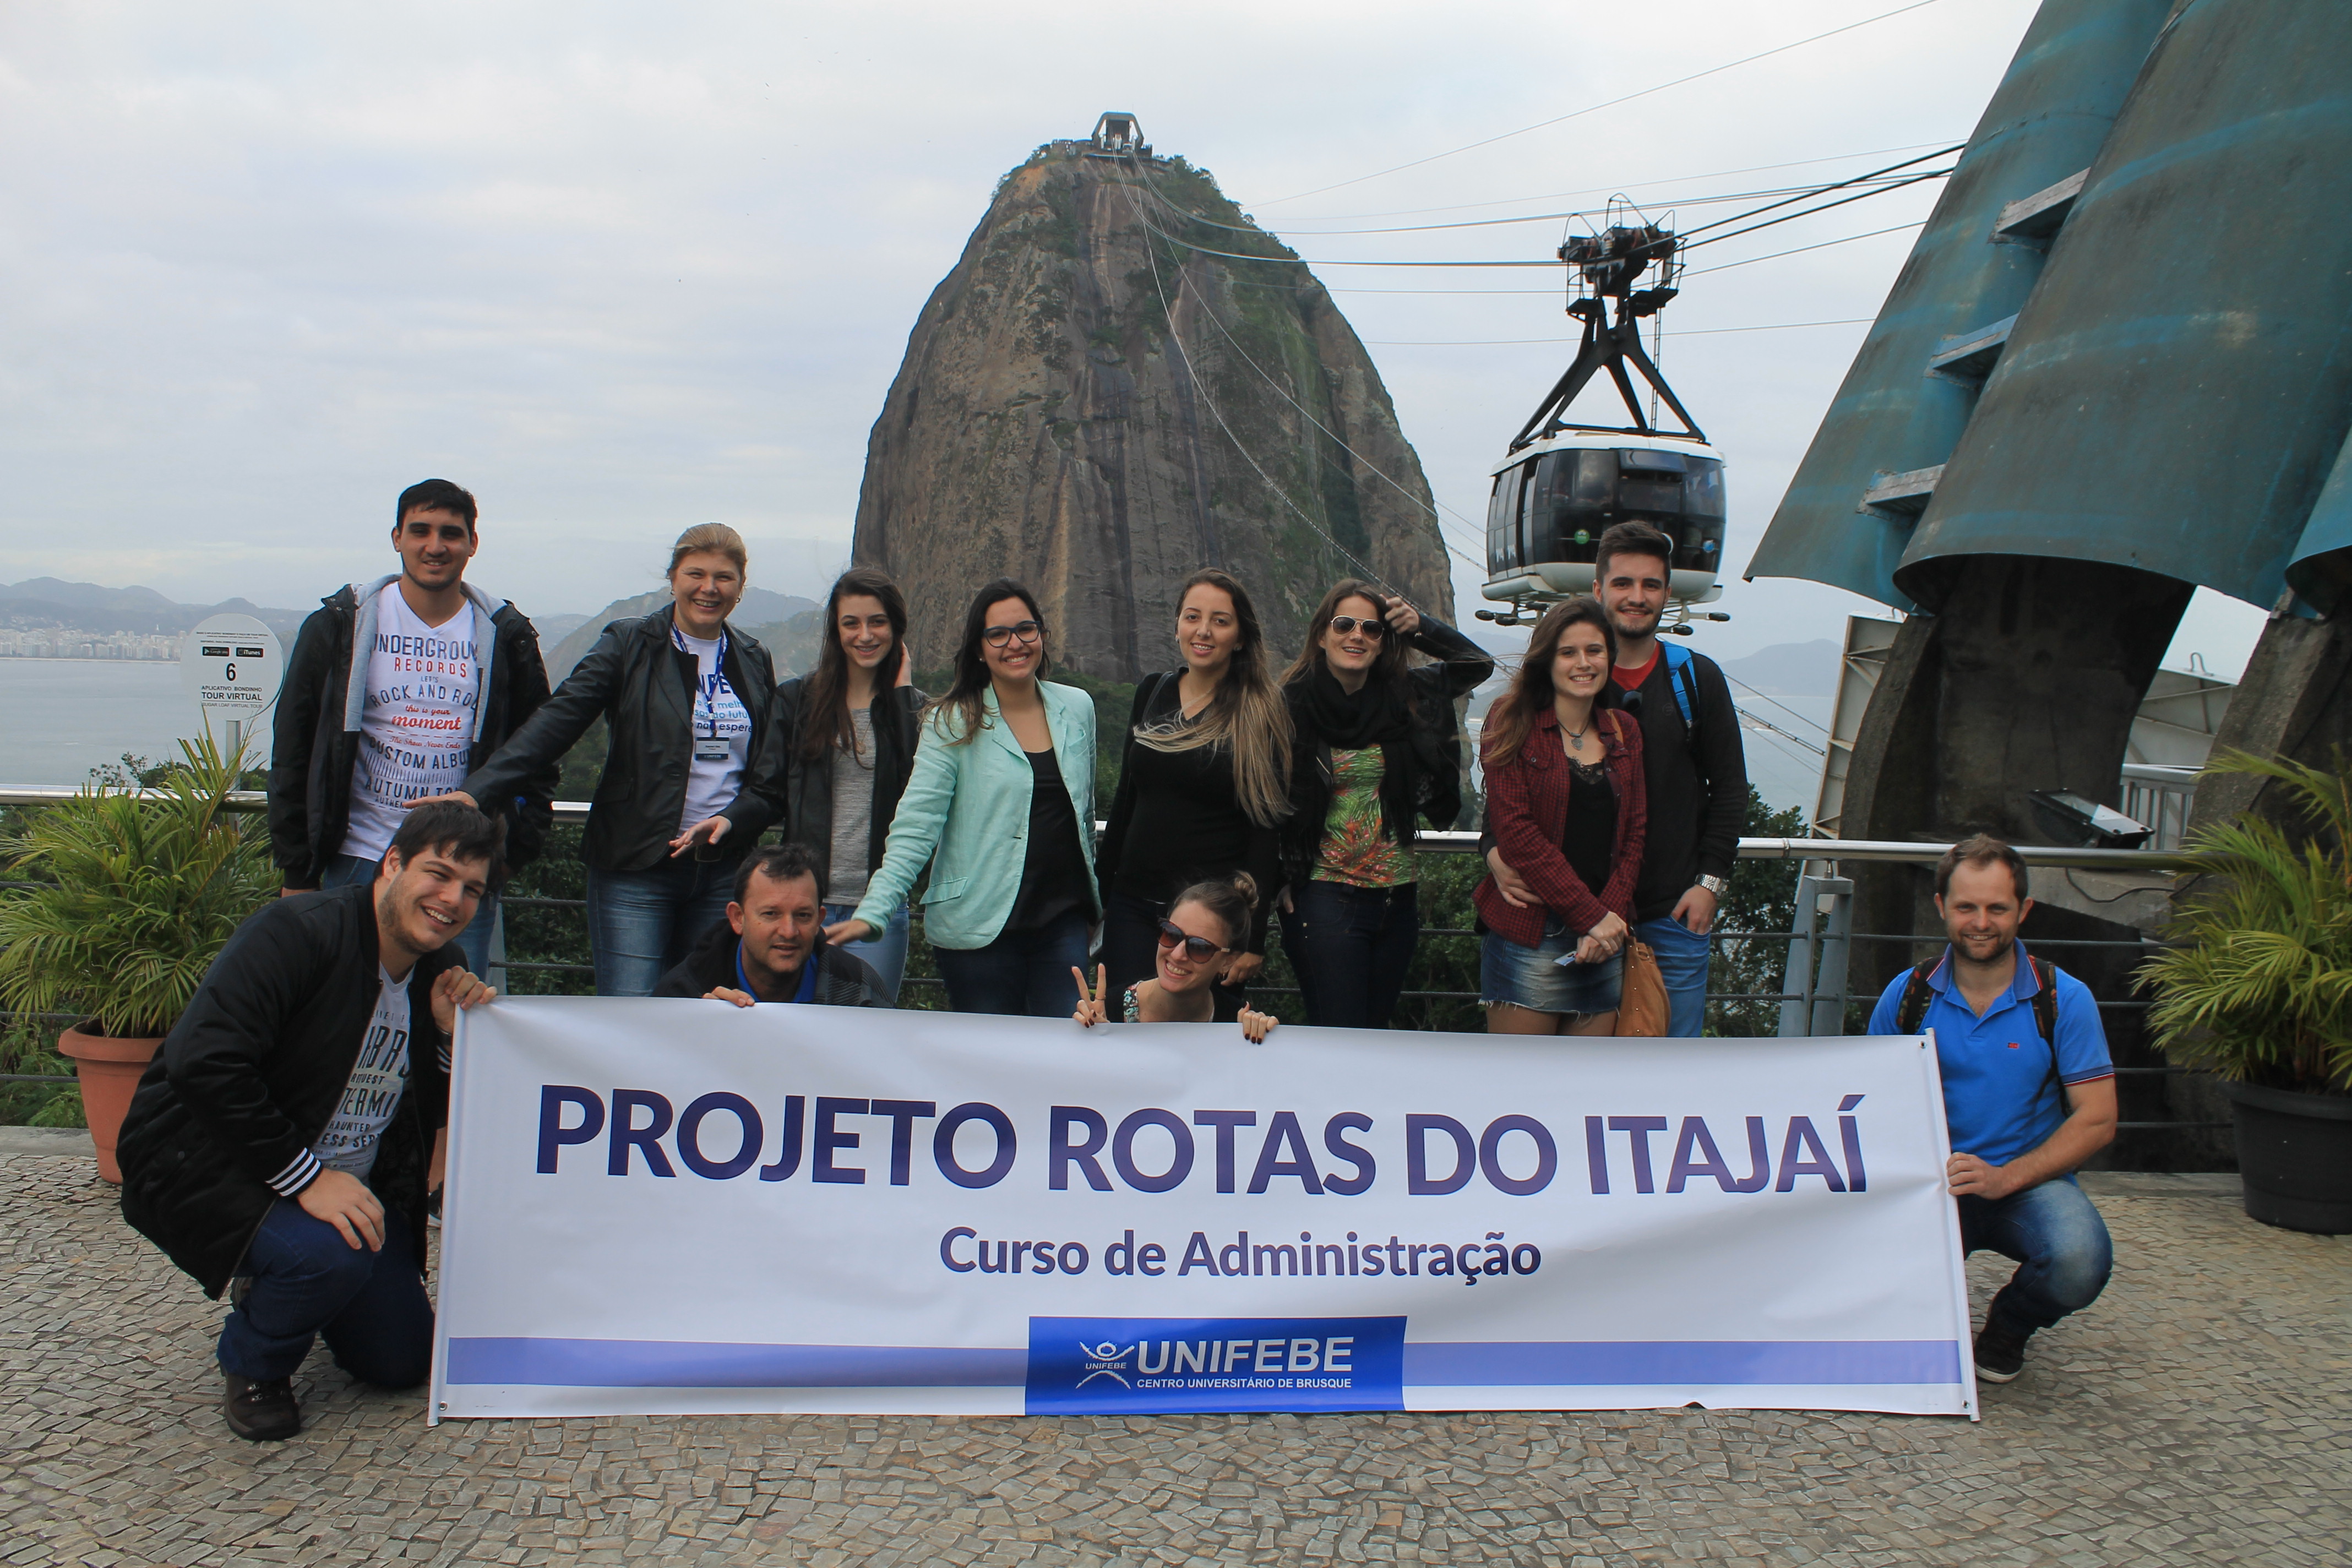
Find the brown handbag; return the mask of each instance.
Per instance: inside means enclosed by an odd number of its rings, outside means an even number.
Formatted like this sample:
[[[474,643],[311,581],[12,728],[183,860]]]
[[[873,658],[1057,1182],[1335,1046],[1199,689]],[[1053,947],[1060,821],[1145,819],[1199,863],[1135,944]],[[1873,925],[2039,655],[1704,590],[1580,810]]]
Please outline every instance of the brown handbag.
[[[1629,938],[1623,949],[1621,971],[1621,997],[1613,1033],[1620,1037],[1662,1037],[1666,1035],[1669,1015],[1667,993],[1651,947]]]

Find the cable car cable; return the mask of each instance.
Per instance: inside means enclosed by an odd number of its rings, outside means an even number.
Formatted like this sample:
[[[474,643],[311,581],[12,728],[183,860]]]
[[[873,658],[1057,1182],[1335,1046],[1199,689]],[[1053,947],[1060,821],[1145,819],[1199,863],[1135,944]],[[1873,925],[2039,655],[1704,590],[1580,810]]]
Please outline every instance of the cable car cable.
[[[1724,72],[1937,4],[1940,0],[1915,0],[1912,4],[1875,16],[1600,103],[1592,104],[1551,119],[1360,176],[1255,205],[1271,205],[1297,200],[1363,183],[1514,138]]]
[[[1825,737],[1832,733],[1827,727],[1790,708],[1725,670],[1726,679],[1760,700],[1769,703],[1798,721],[1817,730]]]
[[[1571,337],[1515,340],[1364,340],[1367,346],[1521,346],[1537,345],[1558,346],[1576,343],[1580,340]],[[1663,335],[1673,337],[1732,334],[1760,331],[1772,331],[1870,323],[1876,318],[1856,318],[1805,322],[1766,324],[1714,329],[1681,330],[1667,331]]]
[[[1752,210],[1749,214],[1737,216],[1681,232],[1685,248],[1695,243],[1688,237],[1716,227],[1741,221],[1743,217],[1756,216],[1806,198],[1808,195],[1823,195],[1853,185],[1887,179],[1897,172],[1934,158],[1963,151],[1965,142],[1937,149],[1911,159],[1843,181],[1817,186],[1810,193],[1796,195]],[[1914,182],[1918,178],[1937,177],[1951,172],[1946,169],[1932,175],[1907,176],[1904,179],[1891,182],[1889,188]],[[1656,203],[1651,205],[1664,205],[1669,204]]]
[[[1690,277],[1707,275],[1711,273],[1890,234],[1924,227],[1925,219],[1774,253],[1718,264],[1709,268],[1694,269],[1684,276]]]

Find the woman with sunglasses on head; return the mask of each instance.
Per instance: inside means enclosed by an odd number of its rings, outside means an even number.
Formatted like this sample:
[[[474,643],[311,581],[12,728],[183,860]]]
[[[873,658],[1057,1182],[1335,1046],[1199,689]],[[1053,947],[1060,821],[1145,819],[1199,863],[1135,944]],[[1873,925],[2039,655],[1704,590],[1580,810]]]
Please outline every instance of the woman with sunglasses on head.
[[[1090,1026],[1109,1022],[1110,998],[1119,996],[1124,1023],[1216,1022],[1219,1011],[1212,995],[1223,967],[1241,955],[1240,944],[1252,928],[1258,900],[1255,884],[1246,872],[1206,881],[1186,888],[1174,898],[1168,915],[1157,921],[1154,976],[1124,987],[1114,986],[1107,965],[1097,965],[1097,981],[1090,991],[1082,970],[1072,971],[1080,993],[1075,1020]],[[1279,1020],[1243,1005],[1234,1016],[1250,1043],[1262,1043]]]
[[[1492,675],[1494,660],[1460,634],[1361,580],[1347,579],[1328,592],[1308,625],[1307,645],[1284,679],[1296,734],[1289,818],[1284,833],[1283,941],[1300,984],[1308,1023],[1330,1026],[1388,1027],[1419,932],[1413,844],[1419,817],[1437,828],[1451,827],[1461,808],[1459,747],[1454,702]],[[1408,668],[1409,648],[1440,662]]]
[[[1551,607],[1538,623],[1509,690],[1490,710],[1481,738],[1489,826],[1503,855],[1541,902],[1525,903],[1505,898],[1491,871],[1474,891],[1482,932],[1481,992],[1489,1033],[1608,1035],[1614,1032],[1622,961],[1644,847],[1646,803],[1641,726],[1617,709],[1609,683],[1616,655],[1615,631],[1597,599],[1578,596]]]
[[[828,597],[822,649],[814,673],[784,681],[776,689],[777,727],[784,752],[785,837],[808,848],[827,890],[821,916],[828,927],[847,921],[865,893],[873,869],[880,865],[893,816],[913,766],[924,694],[910,683],[905,598],[887,573],[856,567],[838,578]],[[908,908],[902,900],[874,941],[843,944],[877,972],[895,1005],[902,982],[909,937]]]
[[[1041,680],[1047,656],[1045,624],[1033,595],[1018,583],[1001,578],[982,588],[971,605],[957,652],[950,689],[925,712],[912,769],[887,835],[885,852],[853,917],[825,930],[830,942],[869,941],[881,931],[927,864],[932,868],[925,900],[926,929],[953,1009],[963,1012],[1066,1017],[1076,1003],[1069,970],[1085,962],[1099,911],[1091,853],[1096,721],[1091,698],[1078,689]]]
[[[1287,812],[1292,728],[1288,710],[1269,671],[1257,616],[1240,582],[1213,568],[1195,574],[1182,585],[1175,630],[1182,668],[1147,677],[1138,687],[1117,790],[1099,851],[1105,919],[1101,956],[1115,994],[1152,973],[1160,933],[1175,896],[1195,883],[1246,874],[1254,889],[1273,889],[1280,877],[1279,824]],[[1239,1016],[1245,984],[1262,967],[1266,938],[1266,908],[1262,902],[1211,992],[1220,1020]]]
[[[688,529],[677,540],[667,574],[672,604],[646,616],[613,622],[544,704],[460,789],[436,799],[499,800],[513,795],[535,769],[556,764],[600,717],[609,721],[610,744],[584,834],[588,914],[599,996],[646,996],[726,913],[738,862],[782,810],[781,760],[772,713],[775,680],[766,648],[727,624],[746,586],[747,555],[741,537],[726,524],[708,523]]]

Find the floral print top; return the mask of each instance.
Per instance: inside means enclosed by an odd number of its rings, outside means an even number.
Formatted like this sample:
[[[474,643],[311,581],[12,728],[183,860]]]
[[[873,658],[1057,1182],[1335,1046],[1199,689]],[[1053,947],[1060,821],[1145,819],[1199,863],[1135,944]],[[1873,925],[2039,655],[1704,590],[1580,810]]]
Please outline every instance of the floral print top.
[[[1388,889],[1417,881],[1414,857],[1384,829],[1379,791],[1384,770],[1383,752],[1377,746],[1358,750],[1332,750],[1333,789],[1312,879],[1369,889]]]

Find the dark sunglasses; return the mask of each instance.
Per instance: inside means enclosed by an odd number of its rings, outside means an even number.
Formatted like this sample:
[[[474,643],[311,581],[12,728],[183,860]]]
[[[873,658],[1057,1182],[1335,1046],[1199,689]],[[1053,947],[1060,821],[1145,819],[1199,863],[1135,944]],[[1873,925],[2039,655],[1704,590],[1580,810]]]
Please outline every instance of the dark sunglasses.
[[[1039,641],[1042,628],[1037,621],[1029,618],[1010,626],[988,626],[982,633],[984,641],[992,647],[1003,647],[1016,637],[1024,644]]]
[[[1383,636],[1386,629],[1385,623],[1378,618],[1360,618],[1345,616],[1333,616],[1328,624],[1331,630],[1344,637],[1360,628],[1368,638],[1377,639]]]
[[[1222,946],[1204,938],[1188,934],[1171,921],[1163,919],[1159,923],[1159,943],[1162,950],[1172,951],[1181,945],[1194,963],[1202,963],[1226,950]]]

